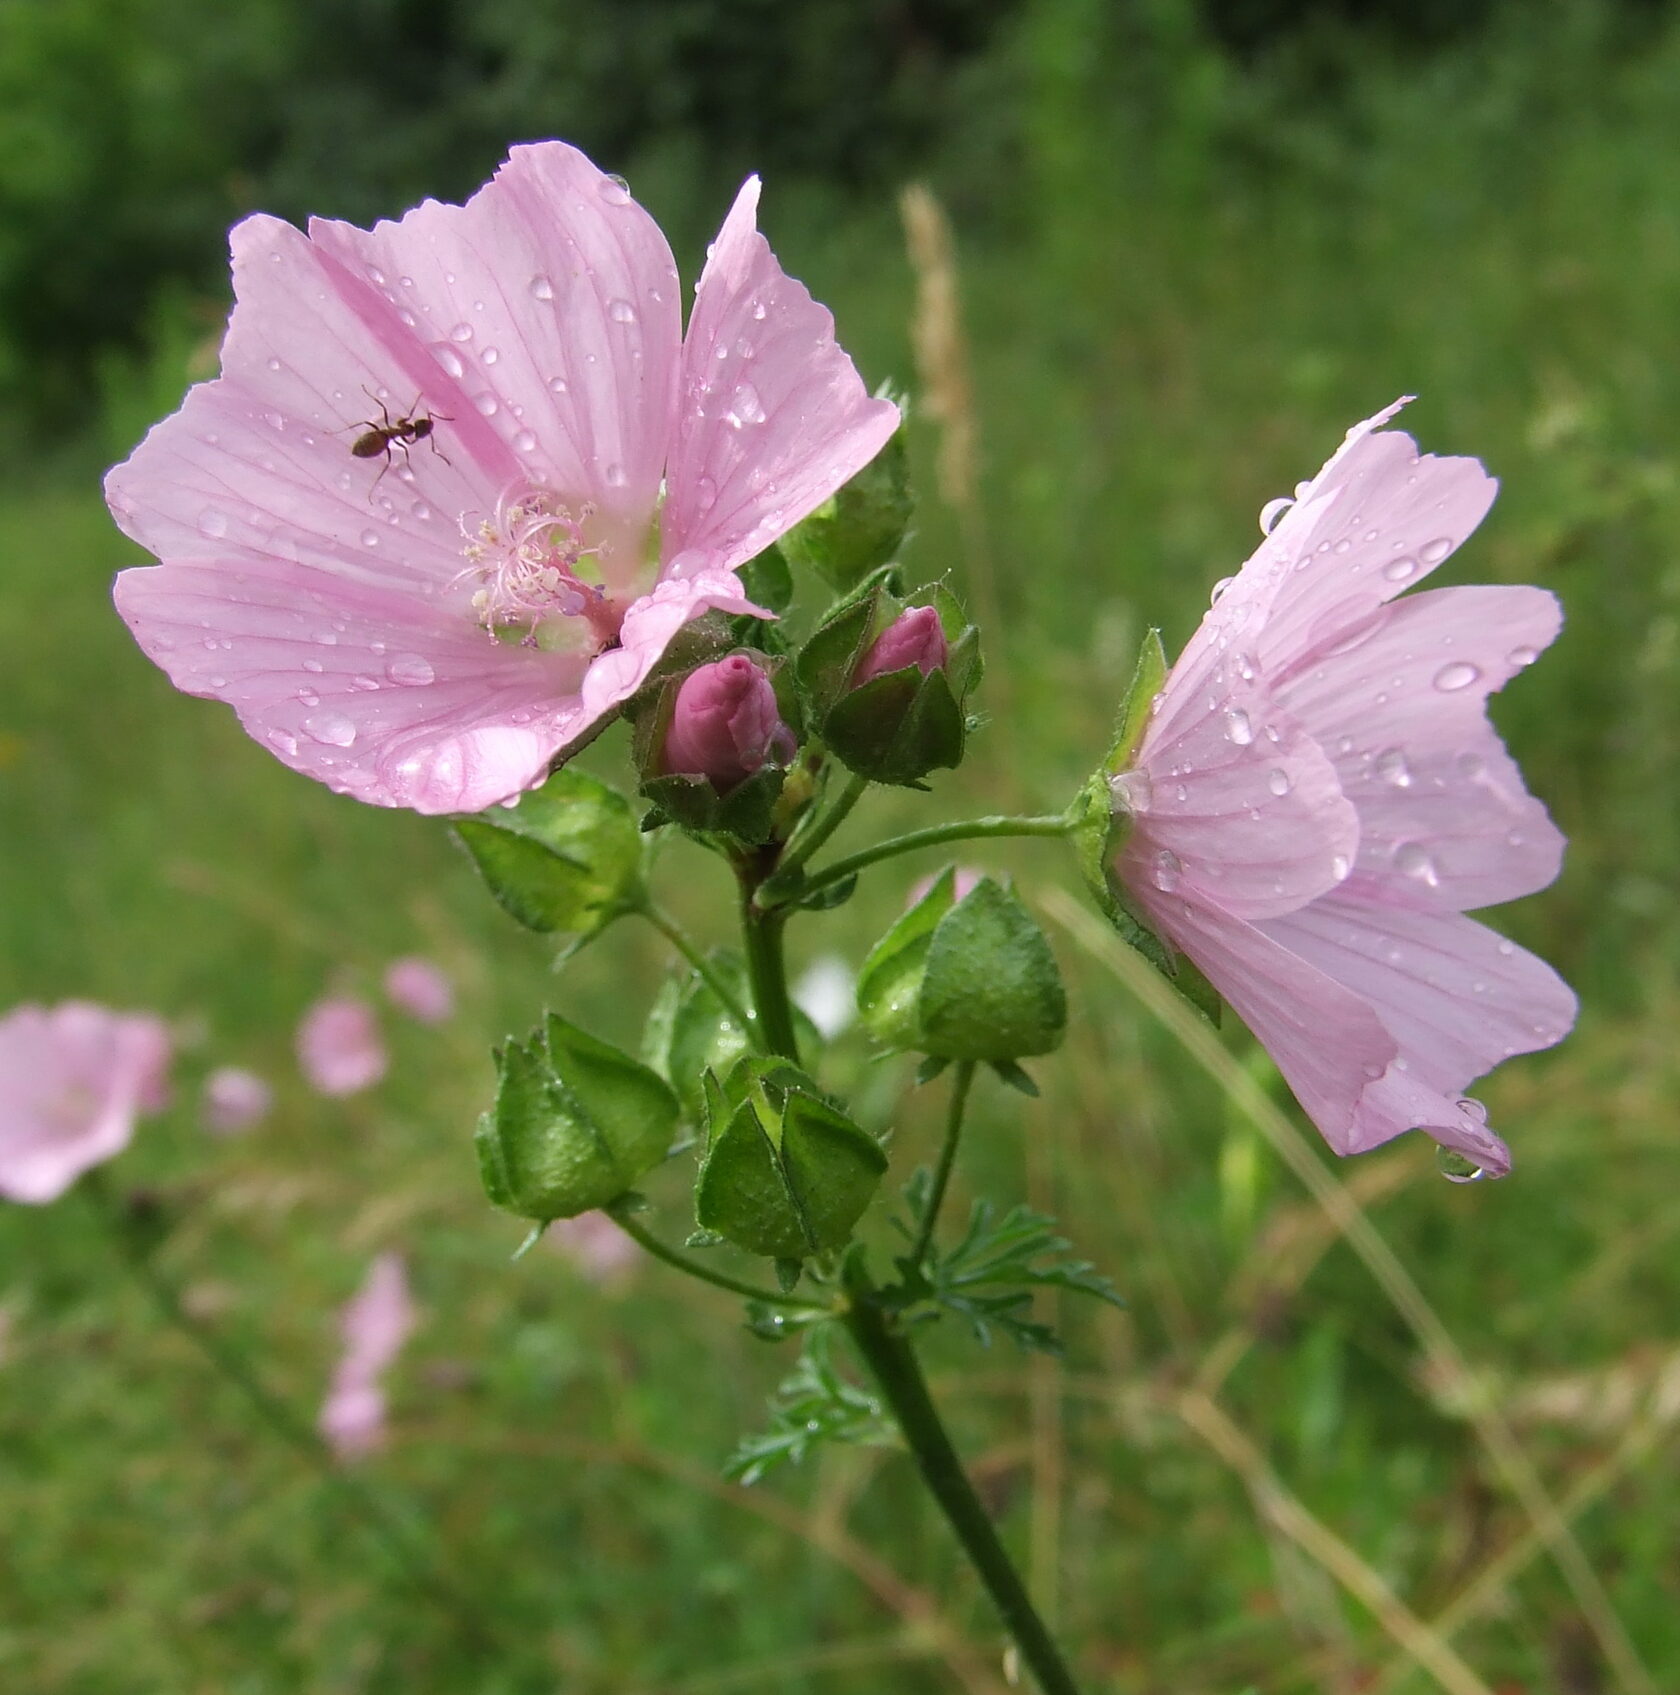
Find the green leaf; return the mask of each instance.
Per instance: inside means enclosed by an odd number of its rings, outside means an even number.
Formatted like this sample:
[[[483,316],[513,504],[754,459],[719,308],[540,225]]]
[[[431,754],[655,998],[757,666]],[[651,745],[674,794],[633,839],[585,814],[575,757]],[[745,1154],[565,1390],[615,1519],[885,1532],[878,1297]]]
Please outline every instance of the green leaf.
[[[747,599],[773,613],[782,613],[793,600],[794,586],[788,562],[777,544],[773,544],[739,568],[738,573],[745,589]],[[753,620],[754,623],[763,624],[765,620]]]
[[[985,877],[940,921],[931,938],[919,998],[920,1041],[914,1045],[944,1057],[996,1062],[1049,1052],[1061,1043],[1066,1023],[1066,996],[1049,942],[1014,892]]]
[[[519,923],[538,932],[568,932],[585,939],[643,901],[642,842],[633,809],[627,800],[589,774],[568,766],[552,776],[543,786],[522,796],[517,807],[453,820],[454,831],[469,852],[496,901]]]
[[[781,547],[792,566],[814,570],[837,591],[846,592],[875,569],[892,559],[907,529],[915,507],[909,487],[905,431],[901,425],[879,454],[825,503],[781,539]]]
[[[810,1328],[796,1370],[780,1385],[771,1403],[771,1425],[765,1433],[744,1439],[725,1465],[725,1476],[746,1485],[754,1484],[778,1465],[801,1462],[816,1446],[830,1442],[877,1446],[897,1446],[898,1431],[882,1404],[871,1394],[842,1377],[832,1362],[831,1349],[836,1327],[831,1322]]]

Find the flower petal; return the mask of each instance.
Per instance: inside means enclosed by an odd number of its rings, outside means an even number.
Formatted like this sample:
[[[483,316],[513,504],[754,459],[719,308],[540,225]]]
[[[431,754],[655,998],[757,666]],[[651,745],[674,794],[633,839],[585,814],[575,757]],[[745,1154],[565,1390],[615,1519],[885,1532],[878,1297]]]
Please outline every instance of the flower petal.
[[[1361,832],[1357,870],[1382,884],[1384,899],[1459,912],[1512,899],[1549,885],[1558,874],[1565,840],[1533,797],[1486,717],[1486,698],[1537,657],[1558,633],[1562,614],[1553,595],[1533,587],[1479,585],[1442,589],[1404,598],[1378,615],[1357,645],[1310,659],[1293,670],[1278,688],[1278,696],[1334,757],[1342,788],[1358,809]]]
[[[581,734],[589,721],[578,695],[585,657],[498,643],[470,622],[443,615],[424,598],[334,578],[279,561],[172,564],[126,571],[117,578],[116,604],[146,652],[182,690],[233,704],[246,730],[294,768],[371,803],[431,813],[476,810],[509,797],[540,778],[553,754]]]
[[[759,186],[756,176],[744,184],[716,240],[701,278],[683,349],[681,399],[662,524],[663,557],[669,562],[688,549],[711,551],[726,568],[744,563],[815,509],[878,453],[898,426],[899,412],[890,402],[869,398],[851,360],[834,342],[832,315],[783,272],[755,223]]]

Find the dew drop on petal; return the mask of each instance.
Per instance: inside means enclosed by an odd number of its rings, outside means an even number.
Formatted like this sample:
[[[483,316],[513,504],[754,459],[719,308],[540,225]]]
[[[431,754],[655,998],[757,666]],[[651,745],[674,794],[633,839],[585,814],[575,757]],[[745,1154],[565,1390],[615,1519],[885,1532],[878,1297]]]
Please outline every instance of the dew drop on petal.
[[[305,688],[298,691],[295,697],[299,703],[308,708],[312,709],[320,705],[320,695],[312,689]]]
[[[1152,782],[1148,772],[1140,768],[1119,773],[1110,779],[1109,788],[1116,810],[1128,815],[1137,815],[1149,812],[1153,797]]]
[[[1179,857],[1169,849],[1161,849],[1155,853],[1151,862],[1151,879],[1155,886],[1163,892],[1171,893],[1180,886],[1183,868]]]
[[[1254,661],[1250,655],[1240,652],[1233,656],[1232,664],[1238,675],[1245,681],[1252,681],[1256,675],[1256,667]]]
[[[458,379],[464,375],[465,367],[459,356],[449,346],[440,344],[433,349],[435,359],[439,365],[450,377]]]
[[[403,686],[415,687],[428,685],[434,681],[435,673],[432,664],[420,655],[398,655],[389,661],[385,669],[390,682]]]
[[[634,325],[637,316],[634,307],[628,299],[617,298],[611,301],[608,307],[608,316],[612,322],[622,325]]]
[[[1284,797],[1290,792],[1291,784],[1287,774],[1282,768],[1274,768],[1269,772],[1267,782],[1269,791],[1276,797]]]
[[[1390,561],[1382,567],[1382,575],[1386,580],[1397,583],[1404,583],[1416,575],[1419,568],[1417,560],[1408,554]]]
[[[267,732],[267,740],[277,751],[286,756],[295,756],[298,749],[298,743],[295,737],[282,730],[276,729]]]
[[[628,184],[623,177],[615,175],[604,176],[598,190],[601,199],[610,205],[619,206],[628,205],[631,201],[631,195]]]
[[[487,347],[481,354],[481,362],[486,366],[494,366],[499,360],[499,350],[494,347]]]
[[[306,734],[316,741],[326,745],[348,748],[355,741],[357,733],[355,725],[348,717],[327,711],[305,719],[302,726]]]
[[[1419,554],[1425,564],[1431,566],[1439,565],[1453,551],[1454,543],[1452,539],[1447,537],[1438,537],[1420,547]]]
[[[365,547],[372,548],[377,547],[379,543],[379,537],[377,532],[371,528],[362,530],[360,537],[361,544]]]
[[[1438,1145],[1436,1151],[1437,1170],[1449,1181],[1460,1184],[1475,1182],[1484,1179],[1487,1173],[1473,1161],[1455,1149]]]
[[[523,454],[529,454],[534,452],[538,445],[538,440],[534,432],[528,429],[522,429],[513,436],[513,445],[516,451]]]
[[[282,364],[278,357],[271,356],[267,361],[267,368],[272,372],[279,372],[282,368]]]
[[[1234,577],[1228,576],[1219,579],[1215,582],[1210,593],[1210,606],[1216,604],[1232,585],[1235,581]]]
[[[352,679],[352,685],[355,689],[366,692],[377,691],[381,686],[379,680],[367,674],[355,674]]]
[[[1403,750],[1397,747],[1390,747],[1377,754],[1372,763],[1373,774],[1380,780],[1398,788],[1405,788],[1411,785],[1412,775]]]
[[[465,343],[471,340],[474,334],[473,327],[467,322],[458,322],[449,330],[449,338],[456,343]]]
[[[1419,842],[1410,841],[1399,843],[1393,851],[1393,864],[1397,871],[1430,887],[1438,887],[1440,879],[1438,869],[1429,851]]]
[[[325,669],[324,663],[318,659],[310,657],[304,659],[301,663],[304,670],[312,674],[319,675],[323,673]]]
[[[205,536],[213,539],[223,537],[228,533],[230,522],[227,514],[218,508],[211,506],[204,509],[199,515],[197,522],[198,529]]]
[[[614,488],[621,488],[626,486],[628,479],[624,467],[620,464],[615,462],[607,465],[604,472],[604,477],[608,486]]]
[[[1479,667],[1463,661],[1455,661],[1443,667],[1434,677],[1434,687],[1441,692],[1457,692],[1475,683],[1482,676]]]
[[[1226,711],[1226,736],[1234,744],[1240,746],[1249,745],[1253,740],[1253,728],[1248,714],[1240,708],[1231,708]]]
[[[1339,883],[1346,880],[1351,871],[1351,865],[1349,860],[1346,856],[1338,854],[1332,857],[1330,869],[1333,878]]]
[[[548,385],[550,391],[557,395],[566,394],[569,390],[569,385],[565,377],[557,376],[550,379]]]
[[[1534,663],[1538,657],[1538,650],[1530,646],[1520,646],[1510,651],[1507,657],[1508,663],[1517,668],[1524,668]]]
[[[1295,503],[1292,497],[1278,497],[1264,504],[1259,515],[1259,526],[1263,534],[1270,535]]]
[[[473,402],[476,409],[483,417],[493,417],[499,410],[499,402],[496,396],[486,391],[475,396]]]
[[[554,287],[550,278],[543,274],[537,274],[530,279],[528,289],[531,296],[539,301],[548,301],[554,298]]]

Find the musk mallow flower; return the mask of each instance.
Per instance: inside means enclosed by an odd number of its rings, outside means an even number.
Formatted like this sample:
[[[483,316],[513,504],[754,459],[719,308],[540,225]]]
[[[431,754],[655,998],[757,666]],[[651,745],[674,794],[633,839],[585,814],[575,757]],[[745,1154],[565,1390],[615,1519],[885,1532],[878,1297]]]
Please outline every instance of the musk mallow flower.
[[[416,1320],[403,1258],[389,1251],[377,1256],[357,1293],[344,1308],[340,1320],[343,1351],[318,1418],[318,1429],[323,1439],[341,1460],[357,1460],[378,1448],[385,1439],[386,1398],[381,1382],[412,1331]]]
[[[161,1108],[166,1098],[171,1042],[167,1025],[154,1015],[116,1012],[92,1002],[68,1001],[50,1008],[24,1004],[0,1019],[0,1196],[26,1204],[46,1204],[61,1195],[83,1172],[120,1152],[130,1141],[138,1115]]]
[[[1554,640],[1562,619],[1555,597],[1537,587],[1474,585],[1406,593],[1463,543],[1489,509],[1498,485],[1476,459],[1421,455],[1409,435],[1381,429],[1403,402],[1356,426],[1316,478],[1261,513],[1265,540],[1239,573],[1216,587],[1212,606],[1156,696],[1131,764],[1110,783],[1124,838],[1113,871],[1144,920],[1197,965],[1268,1050],[1305,1110],[1338,1154],[1360,1153],[1415,1127],[1494,1177],[1510,1169],[1509,1151],[1465,1089],[1507,1057],[1556,1044],[1574,1023],[1576,998],[1548,965],[1463,913],[1539,890],[1556,878],[1565,844],[1486,718],[1486,700]]]
[[[294,768],[369,802],[431,813],[476,810],[527,788],[637,690],[680,627],[709,609],[754,613],[735,571],[826,500],[880,450],[899,422],[895,407],[868,396],[823,307],[781,269],[755,224],[758,179],[745,183],[708,255],[684,334],[678,276],[665,236],[621,184],[560,141],[516,147],[491,182],[459,207],[431,202],[371,230],[315,219],[305,233],[269,216],[250,216],[231,232],[235,303],[217,380],[198,386],[105,483],[117,523],[162,563],[120,573],[115,602],[142,647],[184,691],[229,702],[248,731]]]
[[[384,973],[383,984],[388,1000],[410,1017],[422,1023],[435,1024],[447,1021],[453,1015],[455,1000],[454,986],[449,976],[435,962],[420,956],[405,956],[392,962]]]
[[[307,1009],[294,1036],[298,1063],[310,1087],[325,1097],[343,1097],[357,1093],[380,1081],[388,1070],[388,1056],[375,1012],[367,1002],[357,997],[333,995],[318,1000]]]

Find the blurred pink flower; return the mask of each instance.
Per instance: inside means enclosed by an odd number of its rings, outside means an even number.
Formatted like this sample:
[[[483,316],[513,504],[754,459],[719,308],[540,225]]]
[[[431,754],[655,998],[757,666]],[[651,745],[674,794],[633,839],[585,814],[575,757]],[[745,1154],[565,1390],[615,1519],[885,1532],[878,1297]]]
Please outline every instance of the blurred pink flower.
[[[391,963],[384,975],[384,991],[393,1004],[414,1019],[427,1024],[444,1022],[452,1015],[454,1008],[454,990],[449,976],[433,962],[418,956],[407,956]]]
[[[603,1212],[592,1211],[569,1218],[555,1220],[547,1227],[546,1240],[592,1282],[601,1283],[616,1281],[624,1277],[643,1254],[638,1245]]]
[[[310,1086],[324,1096],[348,1096],[371,1086],[384,1076],[389,1061],[373,1009],[366,1002],[352,997],[326,997],[316,1002],[305,1014],[297,1030],[296,1047],[299,1064]]]
[[[56,1199],[86,1170],[120,1152],[130,1140],[137,1116],[165,1104],[171,1047],[167,1025],[152,1015],[117,1013],[91,1002],[68,1001],[51,1008],[25,1004],[0,1019],[0,1196],[34,1205]]]
[[[340,1316],[344,1350],[317,1424],[322,1437],[341,1459],[357,1459],[377,1449],[384,1441],[386,1401],[380,1382],[414,1328],[415,1318],[402,1257],[388,1252],[377,1257],[360,1289]]]
[[[238,1067],[224,1066],[212,1071],[204,1080],[201,1103],[201,1117],[205,1128],[217,1135],[235,1135],[256,1127],[266,1117],[272,1106],[273,1092],[269,1084],[255,1073]]]
[[[974,867],[956,865],[953,881],[953,901],[962,901],[982,879],[985,873]],[[918,880],[911,888],[905,902],[906,909],[916,906],[930,893],[943,874],[943,869]]]
[[[199,386],[106,481],[108,503],[122,528],[163,562],[119,576],[115,601],[141,645],[182,690],[232,703],[248,731],[294,768],[367,801],[430,813],[477,810],[528,788],[641,685],[675,632],[706,609],[753,612],[734,571],[813,510],[876,454],[899,422],[891,403],[869,399],[823,308],[781,270],[755,225],[758,179],[745,183],[708,256],[684,338],[679,281],[665,237],[622,185],[563,142],[516,147],[495,178],[460,208],[431,202],[371,230],[315,219],[306,234],[263,214],[246,219],[231,234],[236,296],[218,380]]]
[[[1227,579],[1157,698],[1133,768],[1112,781],[1116,805],[1133,823],[1116,868],[1134,902],[1157,930],[1196,963],[1266,1047],[1308,1114],[1338,1154],[1360,1153],[1415,1127],[1496,1177],[1509,1170],[1510,1152],[1463,1090],[1506,1057],[1556,1044],[1574,1023],[1575,996],[1545,963],[1461,914],[1544,888],[1558,874],[1564,842],[1486,720],[1485,701],[1554,639],[1562,617],[1553,595],[1529,586],[1448,587],[1393,600],[1447,558],[1485,516],[1498,486],[1475,459],[1421,456],[1409,435],[1379,430],[1404,401],[1357,426],[1315,479],[1261,514],[1266,540],[1235,578]]]

